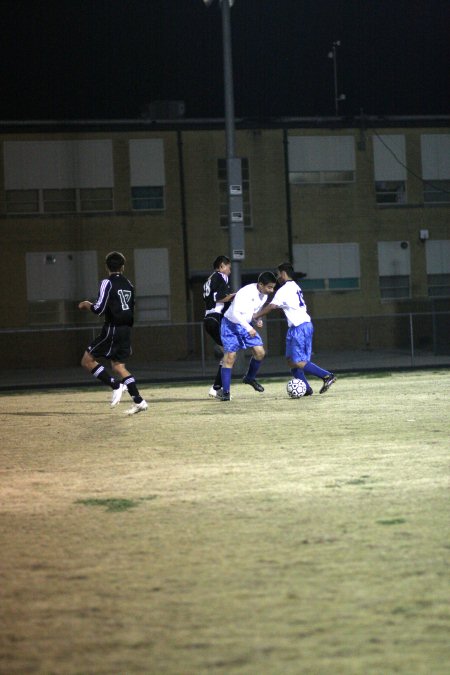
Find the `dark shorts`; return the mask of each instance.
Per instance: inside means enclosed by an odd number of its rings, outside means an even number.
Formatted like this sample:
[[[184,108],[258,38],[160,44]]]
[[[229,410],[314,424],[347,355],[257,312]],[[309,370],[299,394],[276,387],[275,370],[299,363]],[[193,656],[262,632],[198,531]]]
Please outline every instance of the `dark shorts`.
[[[203,322],[206,333],[211,336],[214,341],[217,345],[222,346],[221,333],[221,321],[222,317],[217,314],[212,314],[205,317]]]
[[[87,352],[96,358],[101,357],[121,363],[125,362],[132,352],[130,338],[131,340],[131,328],[128,326],[114,326],[104,325],[99,336],[96,337],[87,348]]]

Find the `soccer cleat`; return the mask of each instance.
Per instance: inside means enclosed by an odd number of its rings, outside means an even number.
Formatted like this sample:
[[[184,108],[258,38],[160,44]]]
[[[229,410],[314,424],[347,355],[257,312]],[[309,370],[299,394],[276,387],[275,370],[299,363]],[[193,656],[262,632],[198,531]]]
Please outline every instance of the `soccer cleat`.
[[[256,392],[264,392],[264,387],[255,379],[250,379],[245,376],[243,379],[243,383],[248,384],[254,388]]]
[[[223,392],[223,390],[218,390],[220,391],[220,395],[218,391],[218,397],[217,395],[218,400],[223,401],[229,401],[231,400],[231,396],[229,392]]]
[[[309,396],[313,395],[313,389],[310,387],[309,387],[304,395],[305,396]]]
[[[111,403],[110,406],[113,407],[117,406],[120,402],[125,388],[123,384],[119,384],[118,388],[113,390],[112,393]]]
[[[148,405],[146,401],[142,400],[140,403],[136,403],[129,409],[126,412],[127,415],[131,415],[136,414],[140,412],[145,411],[148,409]]]
[[[331,374],[323,378],[323,385],[319,393],[321,394],[325,393],[336,380],[336,378],[333,373],[329,373]]]
[[[212,386],[209,392],[209,397],[214,398],[217,400],[222,400],[223,393],[223,389],[221,387],[219,390],[215,390]],[[230,399],[232,399],[232,397],[230,394]]]

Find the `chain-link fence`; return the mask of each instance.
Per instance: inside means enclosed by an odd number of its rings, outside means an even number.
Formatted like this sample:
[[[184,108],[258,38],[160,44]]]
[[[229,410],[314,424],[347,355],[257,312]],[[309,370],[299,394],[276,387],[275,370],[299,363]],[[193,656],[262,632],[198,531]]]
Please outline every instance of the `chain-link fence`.
[[[341,370],[364,370],[382,368],[450,366],[450,312],[412,313],[372,316],[315,318],[314,359],[328,369]],[[212,340],[204,333],[202,322],[173,324],[136,324],[133,330],[133,356],[129,366],[144,378],[161,380],[209,377],[216,369],[219,356]],[[54,327],[0,331],[0,343],[6,362],[0,381],[5,380],[5,372],[22,371],[46,372],[50,369],[78,369],[81,356],[94,335],[100,331],[100,324],[78,326]],[[267,351],[264,370],[267,374],[287,372],[284,357],[286,326],[284,318],[269,318],[261,331]],[[245,368],[246,354],[235,367],[237,372]]]

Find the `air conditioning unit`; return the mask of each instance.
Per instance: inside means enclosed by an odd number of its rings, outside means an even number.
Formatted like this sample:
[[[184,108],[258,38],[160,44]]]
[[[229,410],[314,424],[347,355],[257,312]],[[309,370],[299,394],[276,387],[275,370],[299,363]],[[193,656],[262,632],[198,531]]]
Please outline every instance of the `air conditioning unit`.
[[[142,110],[142,117],[154,120],[170,120],[183,118],[185,114],[185,101],[176,100],[174,101],[155,101],[148,104],[145,104]]]

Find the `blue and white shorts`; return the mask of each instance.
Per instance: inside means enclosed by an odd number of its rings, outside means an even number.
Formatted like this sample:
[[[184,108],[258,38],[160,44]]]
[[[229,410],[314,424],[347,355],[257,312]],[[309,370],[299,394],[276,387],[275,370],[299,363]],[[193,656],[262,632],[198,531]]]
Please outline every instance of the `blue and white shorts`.
[[[306,362],[310,361],[312,352],[313,330],[314,331],[312,322],[305,322],[298,326],[292,326],[288,328],[286,339],[286,358],[288,358],[294,362]]]
[[[262,340],[258,333],[253,337],[250,336],[246,328],[245,328],[240,324],[235,324],[224,317],[221,324],[221,337],[224,351],[234,353],[249,348],[257,346],[263,346]]]

